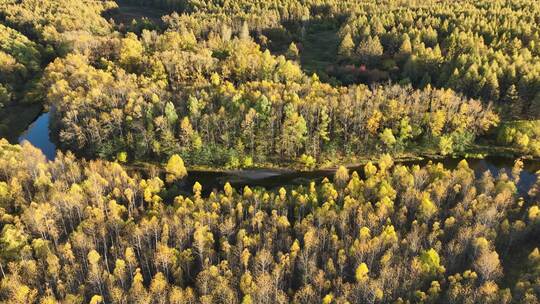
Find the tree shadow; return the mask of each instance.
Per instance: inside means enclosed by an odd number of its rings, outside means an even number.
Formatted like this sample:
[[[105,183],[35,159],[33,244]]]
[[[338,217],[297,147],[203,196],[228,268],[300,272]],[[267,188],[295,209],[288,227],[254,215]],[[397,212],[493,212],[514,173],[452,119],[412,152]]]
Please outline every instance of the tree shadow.
[[[299,53],[299,58],[295,58],[307,75],[317,74],[320,80],[335,85],[347,85],[360,83],[369,84],[387,82],[390,78],[390,73],[385,70],[370,67],[339,55],[339,46],[342,42],[338,32],[347,19],[347,15],[331,15],[328,8],[324,6],[316,6],[311,8],[311,19],[303,21],[289,20],[284,21],[281,28],[270,28],[263,30],[262,34],[267,41],[261,45],[277,55],[286,55],[290,44],[295,43]]]
[[[144,29],[148,29],[150,30],[163,28],[165,26],[161,17],[170,13],[169,11],[153,7],[140,6],[126,3],[122,1],[117,1],[118,7],[103,12],[103,17],[112,21],[119,31],[124,32],[131,31],[139,33]]]

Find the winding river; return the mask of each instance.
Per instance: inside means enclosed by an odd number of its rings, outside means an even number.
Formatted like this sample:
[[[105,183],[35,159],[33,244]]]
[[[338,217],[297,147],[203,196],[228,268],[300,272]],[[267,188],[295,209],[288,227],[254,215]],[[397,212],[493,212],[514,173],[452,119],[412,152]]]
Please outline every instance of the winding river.
[[[245,186],[260,186],[269,189],[275,189],[283,186],[298,185],[306,185],[313,180],[320,181],[326,177],[332,178],[335,171],[330,169],[326,170],[303,171],[271,169],[256,169],[254,170],[242,170],[222,172],[190,171],[184,183],[184,190],[189,191],[191,186],[196,182],[201,183],[206,193],[214,189],[223,189],[224,183],[229,182],[234,188],[241,188]],[[494,177],[504,171],[510,174],[515,161],[509,158],[495,157],[487,157],[483,159],[467,159],[469,167],[473,169],[478,178],[488,169]],[[536,182],[536,173],[540,168],[540,162],[531,160],[524,160],[524,167],[521,173],[518,189],[522,195],[526,195],[527,191]],[[434,162],[441,162],[446,168],[455,169],[461,159],[447,158],[438,160],[431,160]],[[419,161],[407,161],[402,163],[409,165],[423,165],[431,161],[427,159]],[[359,173],[363,172],[363,166],[349,168],[349,172],[356,171]]]
[[[189,192],[196,181],[203,185],[205,193],[222,188],[226,182],[230,182],[234,187],[239,188],[246,186],[260,186],[269,189],[290,185],[308,184],[312,180],[321,180],[326,177],[333,177],[334,170],[325,170],[305,171],[270,169],[256,169],[252,170],[236,170],[221,172],[191,170],[183,184],[183,190]],[[49,129],[50,114],[47,112],[40,115],[18,138],[19,143],[27,141],[40,149],[49,160],[54,160],[56,152],[56,145],[51,141]],[[469,165],[479,177],[488,169],[495,177],[504,170],[510,174],[515,159],[500,157],[487,157],[483,159],[467,159]],[[525,160],[518,188],[524,195],[536,180],[536,173],[540,168],[540,162],[536,160]],[[442,163],[447,168],[455,168],[461,159],[447,158],[432,161]],[[417,164],[421,165],[426,164],[429,159],[418,161],[408,161],[403,163],[412,165]],[[361,167],[351,167],[350,171],[363,171]]]

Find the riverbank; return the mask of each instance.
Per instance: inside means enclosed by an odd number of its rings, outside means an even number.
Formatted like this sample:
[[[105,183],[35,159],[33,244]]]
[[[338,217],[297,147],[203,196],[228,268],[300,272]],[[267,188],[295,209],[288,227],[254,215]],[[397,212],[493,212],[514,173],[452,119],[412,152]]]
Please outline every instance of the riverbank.
[[[220,165],[193,165],[186,159],[186,165],[191,172],[220,173],[240,175],[255,175],[265,171],[274,174],[281,174],[295,172],[334,172],[341,164],[350,168],[361,167],[370,161],[376,164],[381,154],[380,152],[370,155],[352,155],[342,156],[338,154],[333,155],[334,159],[320,160],[316,163],[304,163],[298,159],[293,160],[273,159],[246,167],[224,167]],[[10,142],[15,143],[25,134],[28,141],[41,150],[52,160],[54,156],[56,147],[49,135],[49,127],[47,113],[42,111],[41,103],[24,105],[11,106],[5,109],[11,114],[7,119],[0,120],[8,126],[9,133],[5,134]],[[518,158],[527,159],[540,162],[540,158],[525,154],[515,147],[496,145],[495,139],[486,137],[480,139],[474,145],[470,145],[465,151],[446,155],[441,155],[435,147],[418,146],[409,149],[405,152],[393,154],[394,162],[420,162],[428,160],[437,161],[448,159],[483,159],[487,157],[512,159],[512,161]],[[124,164],[127,168],[148,173],[159,171],[164,167],[164,163],[148,160],[139,160]],[[32,123],[42,119],[47,122],[38,124]]]
[[[359,157],[346,161],[329,164],[325,166],[319,166],[312,169],[306,169],[299,165],[289,166],[281,166],[271,163],[267,165],[260,165],[247,168],[230,169],[208,166],[187,166],[188,172],[199,174],[221,174],[232,175],[257,179],[286,174],[311,173],[328,174],[332,174],[342,165],[352,170],[361,168],[369,162],[376,164],[379,162],[379,157]],[[451,160],[456,163],[463,159],[470,160],[485,160],[485,159],[502,161],[509,166],[513,165],[516,159],[521,159],[531,163],[537,163],[540,171],[540,158],[527,155],[522,155],[510,148],[504,147],[491,147],[489,155],[485,149],[474,153],[471,151],[464,153],[448,155],[432,154],[427,153],[420,155],[406,155],[393,157],[394,163],[418,164],[431,161],[445,163]],[[164,173],[165,164],[153,162],[139,162],[121,164],[127,169],[146,173],[152,175],[160,174]]]
[[[201,184],[205,195],[209,195],[213,190],[221,190],[227,182],[235,189],[242,189],[246,186],[253,187],[261,187],[267,189],[275,189],[309,185],[310,182],[319,182],[325,178],[332,179],[335,173],[335,168],[316,169],[310,171],[296,170],[288,168],[255,168],[243,170],[222,170],[212,169],[204,170],[189,168],[187,177],[175,183],[176,189],[180,193],[188,195],[192,194],[193,185],[197,183]],[[476,158],[470,158],[466,159],[470,168],[474,171],[478,179],[488,170],[494,177],[503,172],[510,175],[515,162],[514,158],[495,157],[489,156],[482,159]],[[526,159],[520,177],[518,188],[519,195],[526,197],[529,190],[537,180],[537,173],[540,169],[540,161],[536,159]],[[159,164],[139,163],[137,165],[131,164],[123,164],[126,171],[131,174],[136,174],[144,178],[159,177],[165,179],[164,166]],[[407,158],[395,159],[394,162],[409,166],[416,165],[423,166],[430,162],[439,162],[447,169],[456,169],[463,158],[446,157],[437,159],[421,158]],[[356,172],[364,178],[364,163],[348,164],[349,172]]]

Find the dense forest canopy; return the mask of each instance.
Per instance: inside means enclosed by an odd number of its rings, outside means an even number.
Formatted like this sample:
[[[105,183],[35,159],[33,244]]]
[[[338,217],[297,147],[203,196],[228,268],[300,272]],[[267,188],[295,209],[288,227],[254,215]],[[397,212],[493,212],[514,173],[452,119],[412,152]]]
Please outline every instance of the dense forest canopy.
[[[486,100],[499,101],[516,116],[525,114],[536,117],[540,116],[540,56],[539,40],[540,34],[537,24],[540,13],[540,8],[535,1],[443,1],[436,5],[399,7],[383,10],[376,6],[363,6],[350,15],[339,31],[343,39],[340,51],[345,59],[371,66],[388,70],[396,80],[404,80],[420,86],[428,84],[452,88],[471,97],[481,97]]]
[[[34,74],[39,72],[41,68],[41,56],[38,45],[16,30],[0,24],[0,107],[10,102],[16,98],[16,92],[20,92],[25,83],[34,76]]]
[[[535,42],[539,36],[532,25],[536,22],[536,6],[528,4],[458,1],[463,8],[446,1],[440,2],[348,1],[337,3],[329,1],[243,1],[211,2],[184,1],[136,4],[164,6],[179,11],[163,18],[165,29],[134,23],[130,27],[137,33],[113,32],[98,19],[82,28],[101,36],[91,39],[74,40],[71,45],[75,53],[58,59],[46,69],[41,85],[46,102],[54,107],[54,132],[61,146],[86,156],[114,159],[119,153],[127,153],[129,160],[163,160],[178,152],[192,165],[237,167],[292,162],[308,168],[359,155],[388,152],[398,155],[407,153],[416,147],[438,154],[464,153],[501,120],[536,117]],[[321,24],[327,22],[338,29],[336,35],[342,36],[335,64],[327,73],[338,72],[354,83],[346,86],[319,80],[319,75],[302,72],[302,38],[313,23]],[[519,152],[538,156],[540,143],[537,134],[520,129],[519,140],[505,140]],[[374,73],[387,74],[402,85],[360,85]],[[283,55],[268,52],[280,39],[295,41]],[[486,27],[497,28],[498,33],[489,35]],[[112,6],[106,3],[94,9],[99,11]]]
[[[94,34],[105,34],[111,28],[109,24],[100,14],[104,11],[116,7],[115,2],[98,0],[94,1],[82,0],[46,1],[34,0],[2,0],[0,3],[0,15],[7,24],[32,37],[44,42],[55,44],[63,42],[65,36],[78,32],[86,32]]]
[[[540,303],[540,257],[538,232],[540,220],[540,180],[522,184],[523,158],[540,157],[540,5],[534,0],[272,0],[124,0],[119,2],[95,0],[0,0],[0,137],[30,107],[50,109],[50,132],[59,149],[53,161],[27,142],[15,146],[0,138],[0,303],[130,303],[151,304],[180,303],[296,303]],[[253,187],[213,189],[198,182],[188,184],[189,169],[197,166],[221,170],[264,167],[311,169],[337,167],[333,177],[271,188]],[[409,166],[399,164],[396,158],[432,156],[479,156],[490,154],[519,156],[513,167],[495,173],[474,171],[464,159],[452,170],[438,163]],[[144,12],[147,8],[166,13],[160,22]],[[357,164],[362,161],[362,169],[352,173],[339,163]]]
[[[341,42],[333,73],[343,81],[392,79],[422,87],[428,84],[452,88],[474,98],[478,97],[499,102],[510,110],[510,117],[525,115],[535,117],[540,116],[539,73],[539,34],[537,25],[540,9],[535,1],[474,1],[470,0],[448,1],[326,1],[184,1],[163,3],[158,0],[155,4],[175,9],[181,8],[183,14],[173,14],[165,19],[172,28],[187,27],[198,34],[218,29],[226,22],[238,31],[246,22],[262,43],[277,28],[291,30],[286,34],[301,45],[305,39],[305,31],[314,20],[321,19],[330,24],[341,24],[338,32]],[[349,64],[364,65],[367,71],[345,69]]]
[[[259,50],[258,46],[247,37],[230,39],[216,37],[207,41],[199,41],[190,33],[167,32],[162,35],[144,30],[140,39],[133,35],[123,38],[103,41],[107,46],[114,45],[110,53],[103,53],[103,47],[98,46],[86,56],[70,55],[53,63],[47,68],[43,80],[48,90],[47,101],[54,106],[60,142],[70,149],[91,155],[97,153],[108,158],[124,151],[136,159],[147,158],[162,159],[179,152],[191,163],[225,165],[237,168],[242,162],[261,163],[275,158],[294,159],[304,154],[317,159],[329,159],[337,153],[366,153],[379,150],[397,151],[408,146],[434,143],[445,155],[470,141],[499,121],[490,106],[475,100],[467,100],[450,91],[427,88],[421,91],[399,86],[381,86],[369,90],[366,86],[335,87],[303,74],[297,63]]]
[[[80,162],[71,154],[60,154],[54,162],[46,162],[44,156],[30,145],[13,146],[4,141],[0,143],[1,256],[2,274],[0,297],[13,303],[52,302],[76,303],[336,303],[537,303],[540,251],[526,244],[537,239],[540,184],[534,185],[526,195],[516,191],[523,162],[517,161],[513,169],[496,177],[487,172],[478,178],[463,160],[454,171],[446,169],[439,164],[429,164],[424,167],[395,165],[387,154],[375,166],[369,162],[359,174],[340,167],[333,179],[294,188],[274,190],[252,189],[235,190],[228,184],[204,198],[200,193],[205,186],[195,182],[191,195],[176,195],[175,184],[185,175],[180,157],[173,156],[167,166],[167,183],[158,174],[144,179],[125,172],[119,164],[102,161]],[[513,268],[508,256],[523,246],[527,249],[520,269]]]
[[[156,25],[144,18],[126,26],[107,22],[103,14],[118,9],[114,2],[72,0],[60,6],[56,0],[41,6],[30,0],[19,2],[5,1],[0,6],[5,23],[36,41],[37,53],[28,44],[26,52],[42,58],[39,70],[44,72],[32,96],[40,95],[53,110],[53,135],[61,147],[85,156],[113,159],[122,153],[130,161],[151,160],[163,161],[174,154],[180,154],[192,165],[234,168],[288,163],[309,168],[386,152],[399,156],[422,152],[445,155],[468,152],[486,137],[492,145],[510,145],[514,154],[540,155],[540,137],[529,127],[508,129],[506,123],[494,131],[501,121],[537,118],[538,57],[537,6],[530,1],[286,1],[173,1],[119,2],[165,8],[175,12],[163,17],[164,24]],[[302,48],[308,35],[319,28],[330,31],[334,28],[338,43],[333,64],[319,71],[321,75],[305,72],[303,55],[313,51]],[[11,83],[7,79],[2,90],[4,100],[15,95]],[[279,44],[289,45],[285,52],[275,51]],[[386,84],[387,79],[400,84]]]
[[[0,0],[0,137],[17,138],[20,132],[32,121],[43,106],[43,95],[39,83],[44,69],[48,63],[58,56],[63,56],[79,45],[91,44],[92,40],[97,39],[97,35],[105,35],[111,33],[112,27],[100,14],[106,10],[117,6],[114,2],[106,1],[85,1],[77,0],[55,1],[27,0]]]

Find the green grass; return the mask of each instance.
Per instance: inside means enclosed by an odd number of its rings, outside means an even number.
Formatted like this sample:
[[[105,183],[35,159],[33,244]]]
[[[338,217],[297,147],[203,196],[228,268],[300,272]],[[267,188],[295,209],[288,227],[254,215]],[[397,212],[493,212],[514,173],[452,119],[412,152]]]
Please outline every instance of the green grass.
[[[110,17],[118,24],[130,24],[134,20],[139,20],[143,18],[147,18],[155,24],[161,24],[161,17],[167,14],[166,11],[155,8],[142,7],[138,6],[119,4],[119,7],[109,13]]]
[[[326,73],[326,69],[336,62],[338,47],[340,42],[336,30],[322,30],[324,31],[312,32],[308,32],[305,36],[302,45],[302,49],[300,53],[301,64],[305,72],[309,74],[315,73],[320,74]]]

